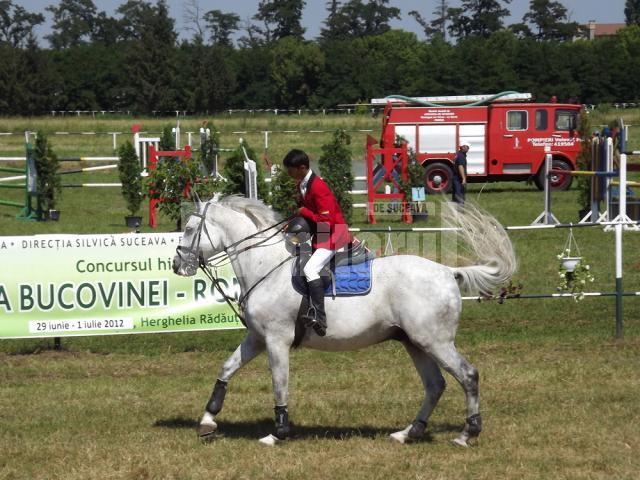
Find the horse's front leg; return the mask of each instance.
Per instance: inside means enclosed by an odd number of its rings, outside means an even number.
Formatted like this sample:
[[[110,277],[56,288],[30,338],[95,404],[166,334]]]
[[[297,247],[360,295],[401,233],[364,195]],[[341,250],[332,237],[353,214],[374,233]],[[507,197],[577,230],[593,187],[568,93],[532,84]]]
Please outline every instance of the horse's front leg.
[[[206,437],[213,434],[217,429],[217,424],[214,417],[222,410],[228,382],[235,373],[243,366],[254,358],[264,350],[265,346],[263,342],[250,333],[249,333],[230,357],[226,360],[221,369],[210,399],[206,405],[205,412],[200,422],[198,429],[198,433],[200,437]]]
[[[266,445],[273,446],[277,441],[286,439],[289,435],[290,431],[290,427],[287,408],[288,398],[289,368],[289,356],[291,341],[286,341],[282,339],[267,339],[267,349],[272,377],[272,383],[275,405],[275,426],[274,433],[260,439],[260,442]]]

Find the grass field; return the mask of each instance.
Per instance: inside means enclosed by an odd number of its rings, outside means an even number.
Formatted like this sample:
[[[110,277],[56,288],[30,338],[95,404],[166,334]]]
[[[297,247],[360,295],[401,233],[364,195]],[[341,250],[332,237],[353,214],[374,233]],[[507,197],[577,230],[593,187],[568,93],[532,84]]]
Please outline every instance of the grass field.
[[[512,300],[502,304],[465,302],[457,343],[459,348],[480,370],[484,430],[476,446],[463,451],[449,444],[464,420],[464,395],[455,381],[447,375],[448,387],[430,422],[426,441],[406,446],[390,445],[387,435],[411,422],[422,400],[420,381],[402,347],[394,342],[342,355],[299,350],[292,353],[290,414],[295,425],[293,440],[270,450],[258,444],[257,439],[270,432],[273,417],[271,387],[266,357],[258,357],[231,381],[224,411],[219,416],[220,432],[212,442],[200,443],[194,430],[221,364],[242,338],[243,331],[62,339],[64,351],[52,351],[52,340],[0,341],[0,478],[270,478],[589,479],[636,479],[640,470],[637,403],[640,393],[640,299],[631,296],[624,301],[625,339],[614,340],[614,299]],[[17,223],[14,209],[0,206],[0,234],[7,235],[123,232],[124,204],[117,189],[66,189],[61,204],[61,222]],[[515,280],[524,284],[524,293],[554,293],[557,275],[556,255],[562,249],[568,232],[558,230],[511,233],[520,265]],[[543,209],[542,193],[524,183],[472,185],[467,194],[506,225],[529,224]],[[276,120],[266,117],[215,123],[223,131],[331,129],[339,125],[354,130],[372,128],[378,136],[379,120],[366,117],[283,117]],[[591,263],[596,279],[592,290],[614,291],[614,235],[594,228],[574,231],[583,254]],[[0,131],[43,128],[49,131],[127,131],[131,119],[108,123],[71,119],[1,119]],[[434,234],[404,236],[392,236],[396,250],[442,259],[445,240]],[[640,291],[640,233],[624,234],[624,290]],[[273,158],[279,158],[290,148],[303,146],[316,156],[329,134],[283,134],[272,139]],[[554,212],[561,221],[577,221],[576,190],[553,193]],[[110,140],[89,152],[92,137],[75,137],[85,141],[80,152],[68,142],[63,155],[110,155]],[[107,171],[64,181],[117,181],[115,173]],[[362,158],[365,133],[354,133],[354,158]],[[19,154],[8,146],[14,137],[0,137],[0,155]],[[370,245],[383,249],[387,237],[367,234]],[[638,112],[630,112],[628,123],[640,123]],[[159,230],[171,230],[174,226],[162,218]],[[150,128],[167,122],[140,120]],[[364,225],[364,214],[357,214],[355,225]],[[72,138],[51,136],[52,142],[68,141]],[[640,147],[635,135],[631,148]],[[0,191],[3,198],[16,193]]]

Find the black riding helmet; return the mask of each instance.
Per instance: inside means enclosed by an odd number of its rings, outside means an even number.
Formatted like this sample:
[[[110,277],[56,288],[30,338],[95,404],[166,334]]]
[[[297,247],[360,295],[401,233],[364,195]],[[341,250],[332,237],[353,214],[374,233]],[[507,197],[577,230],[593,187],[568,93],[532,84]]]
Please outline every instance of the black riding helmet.
[[[311,226],[307,220],[303,216],[299,216],[294,218],[287,224],[286,229],[286,238],[291,244],[296,245],[307,242],[311,235],[312,230]]]

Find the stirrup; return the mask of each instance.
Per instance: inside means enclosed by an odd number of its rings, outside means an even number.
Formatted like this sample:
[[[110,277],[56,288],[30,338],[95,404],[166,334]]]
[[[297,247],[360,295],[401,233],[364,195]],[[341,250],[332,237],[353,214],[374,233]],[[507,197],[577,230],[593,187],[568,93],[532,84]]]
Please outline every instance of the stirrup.
[[[306,313],[301,316],[302,319],[306,328],[311,328],[318,324],[316,307],[310,302],[311,304],[308,309]],[[313,311],[313,314],[310,313]]]
[[[326,331],[327,327],[323,323],[318,320],[317,315],[317,310],[315,306],[310,306],[306,314],[301,317],[304,323],[305,328],[313,328],[317,335],[322,337],[326,335]],[[310,312],[313,310],[314,315],[310,315]]]

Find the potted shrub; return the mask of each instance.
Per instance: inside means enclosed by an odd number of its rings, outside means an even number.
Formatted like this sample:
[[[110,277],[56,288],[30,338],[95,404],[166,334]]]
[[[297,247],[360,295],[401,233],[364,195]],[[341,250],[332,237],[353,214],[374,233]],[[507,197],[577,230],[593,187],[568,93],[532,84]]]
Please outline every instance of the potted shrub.
[[[141,175],[142,169],[134,147],[131,142],[127,141],[120,148],[118,152],[119,160],[118,167],[120,179],[122,186],[122,194],[127,205],[130,215],[125,217],[126,226],[137,230],[141,223],[141,217],[137,215],[139,211],[144,196],[142,190],[142,179]]]
[[[407,198],[409,205],[413,223],[428,220],[428,214],[425,201],[426,199],[426,193],[424,181],[424,168],[416,160],[414,151],[410,149],[409,154],[407,171],[408,179],[406,182],[402,182],[401,186]]]
[[[245,195],[245,172],[244,168],[245,154],[243,150],[243,145],[249,158],[254,160],[258,158],[255,152],[244,139],[240,139],[240,144],[226,159],[222,174],[226,180],[223,190],[223,194],[236,194]],[[257,188],[258,198],[262,199],[266,201],[269,195],[269,192],[262,167],[258,163],[257,168]]]
[[[275,164],[275,172],[272,176],[271,193],[270,202],[274,210],[280,213],[285,217],[289,217],[297,213],[298,207],[296,199],[298,195],[296,181],[289,175],[285,169]]]
[[[60,212],[56,209],[58,197],[62,191],[60,177],[58,173],[59,167],[59,161],[44,133],[38,131],[37,135],[33,155],[37,176],[37,189],[39,197],[39,201],[43,208],[48,219],[56,222],[59,218]]]
[[[330,141],[322,146],[322,153],[318,161],[319,165],[320,174],[327,183],[336,197],[342,211],[344,219],[347,224],[351,222],[353,200],[350,191],[353,187],[354,178],[352,172],[352,154],[349,146],[351,141],[351,137],[345,130],[336,129]]]

